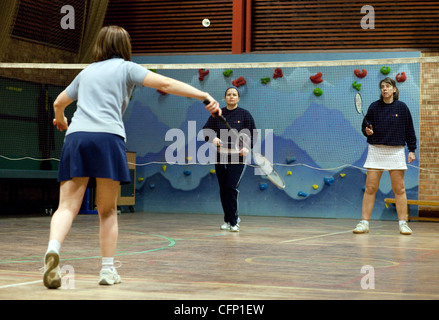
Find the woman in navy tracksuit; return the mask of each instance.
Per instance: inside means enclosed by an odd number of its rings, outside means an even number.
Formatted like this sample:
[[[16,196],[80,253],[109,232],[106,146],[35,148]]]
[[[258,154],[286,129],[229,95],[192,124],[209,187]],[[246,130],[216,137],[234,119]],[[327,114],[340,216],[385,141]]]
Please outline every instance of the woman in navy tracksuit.
[[[220,196],[224,214],[224,223],[221,227],[222,230],[228,230],[235,232],[239,232],[238,201],[239,192],[238,187],[246,167],[245,160],[247,155],[250,151],[257,139],[257,135],[254,120],[249,111],[248,111],[237,106],[240,99],[239,90],[235,87],[229,87],[225,93],[226,107],[222,109],[222,113],[232,128],[237,130],[238,134],[248,143],[247,147],[237,142],[236,136],[228,132],[227,128],[218,118],[210,116],[204,127],[206,140],[214,144],[217,148],[217,160],[215,167],[217,177],[220,189]],[[214,137],[206,133],[207,128],[214,131]]]

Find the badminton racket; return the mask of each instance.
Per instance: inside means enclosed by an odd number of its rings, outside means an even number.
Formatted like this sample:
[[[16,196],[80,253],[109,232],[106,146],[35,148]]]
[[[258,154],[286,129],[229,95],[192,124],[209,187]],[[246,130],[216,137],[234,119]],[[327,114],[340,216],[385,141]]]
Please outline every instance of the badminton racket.
[[[262,154],[254,152],[249,144],[250,139],[244,139],[245,135],[240,135],[234,130],[232,128],[224,116],[216,114],[216,118],[217,116],[223,124],[229,129],[229,131],[233,133],[239,141],[240,147],[238,148],[245,147],[251,152],[253,160],[255,164],[274,185],[280,189],[285,189],[285,182],[274,168],[270,161],[265,157]],[[207,99],[202,102],[206,105],[210,103]]]
[[[367,127],[370,127],[370,125],[368,121],[367,121],[365,116],[364,113],[362,106],[363,105],[362,101],[362,97],[361,97],[360,93],[356,93],[355,98],[355,105],[356,111],[360,114],[362,114]]]

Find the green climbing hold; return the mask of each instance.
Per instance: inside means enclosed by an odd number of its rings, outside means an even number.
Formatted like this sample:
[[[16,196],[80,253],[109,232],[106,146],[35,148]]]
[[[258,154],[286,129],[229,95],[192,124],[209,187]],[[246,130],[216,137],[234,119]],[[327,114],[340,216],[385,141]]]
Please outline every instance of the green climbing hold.
[[[390,67],[388,66],[383,66],[380,71],[382,71],[380,72],[384,75],[388,75],[391,71]]]
[[[264,78],[261,78],[261,82],[262,84],[266,84],[270,82],[270,78],[268,77]]]
[[[313,92],[315,96],[321,96],[323,93],[322,89],[318,88],[315,88]]]
[[[223,74],[225,77],[229,77],[233,72],[233,70],[231,69],[227,69],[229,70],[225,70],[223,73]]]
[[[361,89],[361,83],[357,83],[355,80],[352,85],[353,87],[354,88],[358,91],[362,90]]]

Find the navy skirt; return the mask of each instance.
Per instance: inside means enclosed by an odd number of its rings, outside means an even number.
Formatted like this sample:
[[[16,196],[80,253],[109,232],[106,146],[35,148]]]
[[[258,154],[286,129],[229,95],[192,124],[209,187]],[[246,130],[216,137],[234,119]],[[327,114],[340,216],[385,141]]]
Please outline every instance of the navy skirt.
[[[107,178],[118,181],[122,184],[129,184],[131,180],[129,170],[124,139],[117,135],[109,133],[81,132],[76,132],[71,134],[66,135],[60,158],[58,174],[58,182],[66,181],[76,177],[90,177],[90,186],[94,186],[95,178]]]

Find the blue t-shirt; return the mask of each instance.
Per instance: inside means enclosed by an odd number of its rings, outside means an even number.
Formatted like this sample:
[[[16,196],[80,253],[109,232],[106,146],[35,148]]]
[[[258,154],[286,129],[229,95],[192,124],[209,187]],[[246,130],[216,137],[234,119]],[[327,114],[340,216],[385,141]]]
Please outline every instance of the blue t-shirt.
[[[132,91],[136,85],[142,85],[143,81],[149,70],[135,63],[118,58],[110,59],[90,64],[88,67],[81,71],[68,87],[66,88],[66,92],[70,99],[77,100],[77,109],[74,114],[68,129],[66,135],[76,132],[99,132],[112,133],[120,136],[125,139],[126,137],[122,116],[128,105]]]

